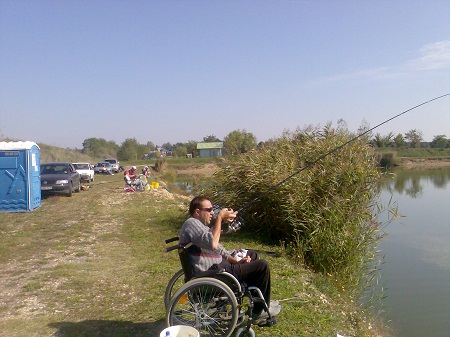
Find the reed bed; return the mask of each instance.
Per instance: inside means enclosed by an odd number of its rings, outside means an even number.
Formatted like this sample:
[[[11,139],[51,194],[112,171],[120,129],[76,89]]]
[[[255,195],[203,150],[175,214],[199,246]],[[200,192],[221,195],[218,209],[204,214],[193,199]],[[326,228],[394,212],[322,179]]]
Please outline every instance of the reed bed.
[[[378,238],[379,227],[375,219],[374,210],[378,194],[376,185],[380,178],[373,152],[366,142],[362,139],[355,140],[339,150],[316,162],[317,158],[339,146],[356,136],[345,129],[336,129],[328,126],[321,129],[311,127],[293,132],[286,132],[282,137],[222,165],[214,176],[214,182],[203,189],[203,193],[210,196],[218,204],[231,206],[236,209],[248,205],[239,213],[244,221],[244,228],[255,233],[264,240],[270,242],[279,242],[290,251],[293,257],[313,270],[323,274],[334,275],[349,286],[358,287],[366,277],[364,272],[376,258],[375,248]],[[305,165],[310,166],[304,170]]]

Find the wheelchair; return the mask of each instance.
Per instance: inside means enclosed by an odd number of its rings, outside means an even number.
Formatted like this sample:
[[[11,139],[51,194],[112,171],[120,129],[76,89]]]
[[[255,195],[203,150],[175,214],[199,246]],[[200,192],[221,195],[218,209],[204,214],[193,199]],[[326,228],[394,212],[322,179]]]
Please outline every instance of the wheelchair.
[[[166,309],[166,326],[181,325],[191,326],[199,331],[201,337],[255,337],[255,332],[251,327],[253,323],[259,326],[273,326],[276,322],[275,317],[270,315],[268,306],[259,288],[250,286],[240,282],[231,274],[221,269],[210,270],[193,275],[189,264],[187,250],[192,244],[184,246],[179,245],[167,246],[170,242],[179,241],[178,236],[165,241],[166,245],[166,253],[177,249],[182,268],[173,275],[165,289],[164,302]],[[267,316],[264,320],[254,319],[252,314],[255,303],[262,303]]]

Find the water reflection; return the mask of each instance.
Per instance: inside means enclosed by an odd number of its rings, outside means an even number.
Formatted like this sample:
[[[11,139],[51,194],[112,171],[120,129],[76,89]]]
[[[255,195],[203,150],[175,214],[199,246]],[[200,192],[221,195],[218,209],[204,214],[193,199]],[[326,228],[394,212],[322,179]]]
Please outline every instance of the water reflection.
[[[169,186],[169,190],[172,189],[180,190],[184,192],[189,194],[193,194],[194,190],[194,183],[191,181],[177,181],[170,185]]]
[[[396,330],[394,335],[400,337],[447,336],[450,329],[450,293],[447,288],[450,283],[450,230],[449,187],[450,169],[437,169],[435,170],[397,170],[381,184],[381,197],[384,204],[388,203],[391,199],[397,203],[399,214],[404,216],[391,223],[386,229],[388,236],[381,240],[379,247],[385,255],[385,263],[382,268],[382,280],[385,291],[386,298],[384,302],[386,310],[386,320],[391,322],[391,326]]]
[[[396,192],[401,195],[405,194],[412,198],[419,198],[422,196],[424,187],[430,184],[437,189],[446,189],[450,176],[450,170],[446,169],[422,170],[414,170],[396,169],[387,175],[387,177],[381,184],[381,188],[392,193]]]

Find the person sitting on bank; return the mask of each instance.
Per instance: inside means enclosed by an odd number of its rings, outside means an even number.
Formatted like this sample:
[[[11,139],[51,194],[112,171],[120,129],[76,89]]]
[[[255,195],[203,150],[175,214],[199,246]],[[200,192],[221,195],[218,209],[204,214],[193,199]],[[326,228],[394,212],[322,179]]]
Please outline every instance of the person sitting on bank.
[[[137,167],[136,166],[132,166],[129,170],[125,170],[124,173],[124,181],[126,186],[130,186],[134,180],[135,180],[137,176],[135,173],[135,172],[137,169]]]
[[[150,175],[150,170],[148,166],[144,166],[144,168],[142,169],[142,173],[147,179]]]
[[[231,252],[226,249],[219,243],[222,229],[222,223],[233,221],[237,213],[230,209],[221,209],[213,226],[209,227],[214,214],[211,201],[207,197],[201,196],[196,196],[191,201],[189,207],[190,217],[183,223],[179,236],[179,244],[183,246],[192,243],[195,247],[187,249],[188,257],[193,269],[194,274],[211,269],[223,269],[227,272],[235,276],[240,282],[244,282],[249,286],[254,286],[260,289],[268,306],[271,316],[276,316],[281,310],[281,305],[276,301],[270,302],[270,270],[267,261],[258,258],[257,252],[249,249],[246,256],[241,259],[237,259],[231,255]],[[266,313],[263,309],[263,305],[259,303],[255,303],[253,314],[254,318],[258,319],[267,317]]]

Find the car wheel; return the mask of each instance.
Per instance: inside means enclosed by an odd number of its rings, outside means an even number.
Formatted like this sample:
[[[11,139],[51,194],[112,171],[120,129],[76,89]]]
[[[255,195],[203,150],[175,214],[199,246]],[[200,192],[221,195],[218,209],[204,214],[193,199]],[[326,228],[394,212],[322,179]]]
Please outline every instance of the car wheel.
[[[76,194],[77,193],[81,191],[81,180],[78,181],[78,186],[75,190]]]
[[[67,197],[71,197],[72,195],[72,193],[73,189],[72,191],[73,185],[72,187],[72,183],[73,182],[69,183],[69,188],[68,190]]]

